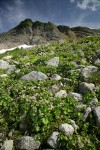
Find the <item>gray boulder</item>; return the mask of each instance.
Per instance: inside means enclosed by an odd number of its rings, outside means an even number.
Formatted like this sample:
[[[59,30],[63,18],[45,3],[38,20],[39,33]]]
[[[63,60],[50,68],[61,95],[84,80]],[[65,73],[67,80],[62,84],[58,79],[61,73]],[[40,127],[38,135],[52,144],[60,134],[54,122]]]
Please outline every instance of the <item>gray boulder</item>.
[[[80,93],[84,94],[88,92],[91,92],[95,90],[95,85],[92,83],[81,82],[79,85],[79,89]]]
[[[75,100],[79,102],[82,101],[82,95],[78,93],[70,92],[69,95],[70,96],[75,99]]]
[[[53,74],[50,78],[52,80],[57,80],[57,81],[61,80],[61,76],[57,74]]]
[[[100,65],[100,59],[99,58],[95,60],[94,64],[96,65]]]
[[[59,97],[60,98],[68,96],[67,95],[66,91],[64,90],[60,90],[59,92],[55,93],[55,97]]]
[[[74,131],[74,129],[72,125],[65,123],[63,125],[62,123],[59,127],[59,131],[60,131],[65,135],[73,135]]]
[[[48,78],[47,75],[44,74],[44,73],[36,71],[33,71],[28,74],[25,75],[20,79],[25,80],[29,80],[27,81],[32,80],[44,80]]]
[[[92,74],[97,72],[98,71],[98,67],[92,66],[88,66],[84,68],[81,73],[83,80],[86,81],[90,78]]]
[[[75,107],[75,111],[80,111],[84,110],[87,106],[88,105],[80,104],[76,106]]]
[[[16,69],[16,66],[14,65],[10,65],[10,66],[6,73],[9,74]]]
[[[6,140],[2,146],[0,150],[12,150],[13,148],[13,140]]]
[[[56,68],[59,64],[59,57],[55,57],[51,59],[46,62],[46,65],[51,66],[55,66]]]
[[[32,137],[28,136],[22,136],[24,137],[20,137],[14,140],[14,146],[16,150],[34,150],[39,149],[40,145],[40,142],[39,141],[35,141]]]
[[[53,132],[50,136],[47,141],[47,144],[52,148],[57,148],[57,147],[59,144],[59,139],[58,138],[59,132]]]
[[[10,67],[9,63],[3,60],[0,60],[0,69],[8,69]]]
[[[58,87],[55,83],[50,89],[50,91],[54,93],[58,91],[59,89],[59,85]]]
[[[100,50],[97,50],[96,53],[97,58],[100,58]]]
[[[87,107],[83,115],[83,120],[84,122],[88,120],[86,119],[88,119],[90,114],[92,111],[91,107]]]
[[[94,104],[98,103],[98,99],[96,98],[94,98],[90,101],[90,105],[96,105]]]
[[[96,118],[97,125],[100,127],[100,106],[98,106],[94,108],[93,111],[94,114]]]
[[[71,124],[76,131],[79,127],[76,125],[75,121],[70,119]]]

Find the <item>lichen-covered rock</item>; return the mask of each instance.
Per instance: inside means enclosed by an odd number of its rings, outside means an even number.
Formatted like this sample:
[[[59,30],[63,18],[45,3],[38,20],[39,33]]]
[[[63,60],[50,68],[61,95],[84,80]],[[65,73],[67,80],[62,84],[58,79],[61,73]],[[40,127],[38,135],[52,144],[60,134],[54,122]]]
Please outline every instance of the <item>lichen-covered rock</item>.
[[[73,135],[74,131],[74,129],[72,125],[65,123],[63,125],[62,123],[59,127],[59,131],[60,131],[65,135]]]
[[[1,148],[0,150],[12,150],[13,148],[13,140],[8,140],[4,141],[4,143]]]
[[[22,136],[24,137],[20,137],[14,140],[14,146],[16,150],[35,150],[39,149],[40,145],[40,142],[39,141],[35,141],[32,137],[28,136]]]
[[[81,82],[79,85],[79,89],[80,93],[84,94],[88,92],[91,92],[95,90],[95,85],[92,83]]]
[[[47,141],[47,144],[52,148],[57,148],[57,147],[59,144],[59,139],[58,138],[59,132],[53,132],[50,136]]]
[[[44,73],[36,71],[33,71],[28,74],[25,75],[20,79],[25,80],[29,80],[27,81],[32,80],[44,80],[48,78],[47,75],[44,74]]]
[[[53,66],[57,67],[59,64],[59,57],[55,57],[51,59],[46,62],[47,65],[49,66]]]
[[[75,100],[79,102],[82,101],[82,95],[78,93],[70,92],[69,95],[70,96],[75,99]]]

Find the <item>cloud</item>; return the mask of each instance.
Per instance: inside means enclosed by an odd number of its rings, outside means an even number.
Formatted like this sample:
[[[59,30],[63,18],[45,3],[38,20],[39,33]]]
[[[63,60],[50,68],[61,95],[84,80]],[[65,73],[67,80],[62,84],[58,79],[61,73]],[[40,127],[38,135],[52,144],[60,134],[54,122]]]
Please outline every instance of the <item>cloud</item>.
[[[3,4],[1,5],[0,6],[0,32],[2,32],[11,28],[17,25],[18,23],[26,18],[28,18],[28,14],[29,16],[27,9],[26,10],[24,0],[12,0],[14,1],[10,0],[12,1],[4,1],[1,3],[0,4]]]
[[[81,0],[81,3],[80,0],[71,0],[72,3],[72,1],[77,2],[77,7],[79,7],[79,8],[84,10],[87,9],[92,9],[90,10],[95,11],[99,9],[100,9],[100,0]]]

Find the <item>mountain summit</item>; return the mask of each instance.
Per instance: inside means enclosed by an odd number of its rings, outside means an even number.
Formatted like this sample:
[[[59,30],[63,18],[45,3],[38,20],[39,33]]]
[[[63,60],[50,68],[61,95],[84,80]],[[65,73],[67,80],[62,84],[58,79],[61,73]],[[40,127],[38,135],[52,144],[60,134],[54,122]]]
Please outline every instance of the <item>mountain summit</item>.
[[[75,38],[87,36],[93,35],[100,34],[100,30],[95,29],[91,29],[84,27],[79,27],[71,28],[67,26],[63,26],[61,25],[57,26],[50,22],[46,23],[45,23],[38,21],[34,22],[30,19],[25,19],[24,21],[20,22],[20,24],[14,28],[7,32],[0,34],[0,48],[9,48],[17,46],[23,44],[33,45],[36,44],[36,45],[41,44],[45,44],[51,41],[59,41],[67,37]]]

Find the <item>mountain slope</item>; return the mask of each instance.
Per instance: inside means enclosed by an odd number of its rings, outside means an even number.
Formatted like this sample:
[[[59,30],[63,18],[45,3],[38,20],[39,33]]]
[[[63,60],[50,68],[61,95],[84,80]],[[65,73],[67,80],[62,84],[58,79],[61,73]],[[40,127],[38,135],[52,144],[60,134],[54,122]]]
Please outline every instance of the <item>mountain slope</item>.
[[[100,36],[91,36],[93,37],[88,37],[74,41],[55,43],[51,43],[47,45],[43,45],[34,47],[30,49],[16,49],[13,51],[9,51],[5,53],[0,55],[0,150],[5,150],[9,148],[15,150],[35,150],[33,149],[42,150],[50,149],[61,150],[100,150]]]
[[[19,45],[25,44],[32,45],[37,44],[35,45],[41,44],[45,44],[51,41],[60,41],[61,39],[70,38],[74,39],[86,37],[84,36],[91,36],[95,35],[100,34],[100,30],[98,29],[91,29],[84,27],[79,27],[69,28],[71,27],[61,25],[57,26],[50,22],[46,23],[40,22],[38,21],[34,22],[30,19],[26,19],[19,24],[19,25],[7,32],[0,35],[0,49],[6,48],[10,48],[15,47]]]
[[[65,37],[66,36],[62,34],[64,33],[61,33],[55,25],[49,22],[47,23],[43,23],[38,21],[34,22],[33,23],[31,19],[27,19],[23,21],[19,24],[19,25],[7,32],[0,35],[0,47],[4,48],[9,47],[9,48],[12,47],[22,44],[32,44],[30,45],[37,44],[44,44],[48,42],[53,40],[54,42],[54,40],[58,41]]]

